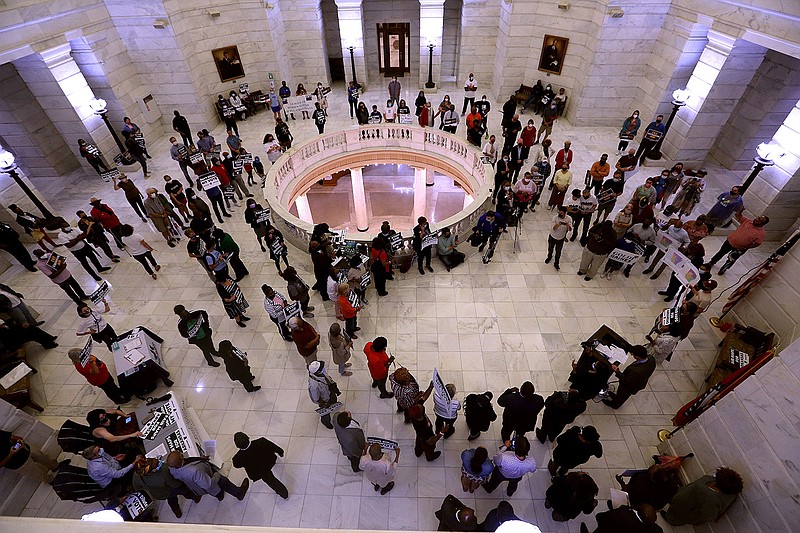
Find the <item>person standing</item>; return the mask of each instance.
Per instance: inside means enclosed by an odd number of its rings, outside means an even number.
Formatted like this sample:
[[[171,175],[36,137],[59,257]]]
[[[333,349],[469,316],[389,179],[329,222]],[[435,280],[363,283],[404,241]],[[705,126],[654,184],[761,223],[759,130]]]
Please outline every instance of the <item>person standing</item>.
[[[364,472],[368,481],[373,484],[374,489],[384,495],[391,491],[395,484],[394,479],[399,460],[400,450],[399,446],[394,449],[395,456],[393,461],[383,451],[379,444],[371,444],[365,448],[365,454],[361,457],[359,465]]]
[[[158,275],[154,272],[160,271],[161,267],[152,255],[153,248],[144,239],[140,234],[135,233],[132,226],[126,224],[121,227],[120,233],[123,239],[123,242],[131,256],[144,267],[145,271],[156,281]]]
[[[172,469],[163,461],[157,458],[145,458],[135,463],[132,481],[132,490],[145,492],[154,500],[161,501],[166,500],[176,518],[182,518],[183,514],[180,505],[178,496],[182,495],[188,499],[192,498],[199,503],[199,498],[181,481],[177,480],[172,474]]]
[[[597,210],[598,204],[597,198],[591,192],[590,188],[586,187],[582,192],[578,202],[578,212],[570,241],[573,242],[576,240],[579,225],[582,225],[581,240],[582,243],[586,241],[593,213]]]
[[[224,340],[220,343],[219,356],[224,360],[226,373],[232,381],[239,381],[244,387],[247,392],[256,392],[261,389],[261,386],[254,386],[253,382],[255,379],[248,361],[246,352],[234,347],[229,340]]]
[[[177,162],[189,185],[189,187],[193,187],[194,185],[193,181],[192,181],[188,172],[189,164],[188,157],[189,153],[185,144],[179,143],[175,137],[170,137],[169,142],[171,143],[170,150],[170,155],[171,159]]]
[[[488,100],[486,95],[483,95],[481,99],[475,103],[477,110],[481,117],[481,128],[485,133],[486,138],[489,138],[488,129],[488,115],[491,109],[491,104]]]
[[[372,273],[375,284],[375,288],[379,296],[387,296],[386,283],[386,279],[392,279],[391,268],[391,259],[386,249],[387,245],[381,237],[375,237],[372,242],[370,252],[370,272]]]
[[[594,194],[598,195],[604,183],[605,178],[610,174],[610,165],[607,161],[609,155],[604,153],[601,156],[600,160],[593,163],[589,172],[591,179],[591,186],[594,190]]]
[[[718,196],[715,204],[706,215],[706,224],[714,228],[721,227],[725,227],[730,224],[732,217],[738,213],[742,213],[744,206],[740,192],[741,188],[738,186],[733,186],[728,193],[723,193]]]
[[[554,442],[568,424],[573,423],[577,417],[585,411],[587,407],[586,401],[581,398],[577,390],[570,389],[566,392],[561,392],[557,391],[550,395],[545,401],[541,427],[536,429],[536,436],[543,445],[548,440]]]
[[[639,111],[635,109],[630,117],[626,118],[619,133],[619,141],[617,151],[617,156],[627,149],[629,142],[635,138],[641,125],[641,121],[639,117]]]
[[[4,250],[14,257],[18,262],[28,270],[32,272],[36,272],[36,266],[35,262],[31,257],[29,252],[21,242],[19,233],[6,223],[0,221],[0,249]]]
[[[404,367],[400,367],[388,377],[389,378],[398,407],[397,412],[402,412],[404,415],[404,423],[411,423],[411,418],[408,410],[414,405],[424,403],[430,395],[433,389],[433,384],[432,380],[425,392],[420,391],[419,385],[413,375]]]
[[[493,395],[489,390],[481,394],[469,394],[465,399],[464,405],[465,409],[465,419],[469,432],[468,440],[472,441],[478,438],[481,432],[487,431],[492,423],[497,417],[491,402]]]
[[[462,463],[461,470],[461,478],[462,488],[465,492],[474,493],[477,488],[489,481],[490,476],[494,468],[493,462],[489,459],[488,452],[483,446],[475,448],[463,450],[461,454],[461,459]]]
[[[48,242],[54,249],[57,245],[47,233],[45,229],[46,220],[31,213],[25,211],[15,204],[9,204],[8,209],[16,215],[15,220],[25,231],[29,235],[33,238],[40,247],[46,251],[52,251],[43,243]]]
[[[188,206],[188,199],[180,182],[172,179],[170,175],[165,175],[164,178],[165,182],[164,189],[167,194],[178,211],[183,217],[183,223],[181,220],[172,210],[169,210],[170,215],[179,225],[188,224],[190,223],[190,210]]]
[[[354,118],[354,114],[358,106],[360,94],[360,87],[356,85],[352,79],[348,84],[347,93],[350,112],[350,119]]]
[[[146,178],[150,177],[150,173],[148,172],[147,163],[145,156],[145,152],[142,146],[134,139],[132,135],[128,134],[129,135],[124,135],[125,139],[124,144],[126,149],[130,156],[140,164],[142,168],[144,177]]]
[[[496,144],[496,139],[495,135],[491,135],[486,143],[482,146],[482,154],[485,162],[489,164],[494,168],[498,160],[498,148]],[[496,179],[495,184],[495,188],[497,188],[498,184]]]
[[[413,239],[412,246],[417,255],[418,266],[418,270],[421,275],[425,274],[423,267],[423,260],[425,263],[425,267],[430,273],[434,272],[431,266],[432,251],[433,245],[431,244],[423,248],[423,242],[424,238],[432,233],[426,217],[422,216],[418,218],[418,223],[413,230]]]
[[[389,84],[388,83],[388,88],[389,98],[395,102],[395,104],[399,103],[400,96],[401,90],[401,86],[397,79],[397,76],[393,76]]]
[[[173,477],[184,484],[194,494],[198,497],[209,494],[222,501],[226,492],[239,500],[243,500],[248,490],[250,482],[249,478],[245,478],[240,486],[234,485],[226,476],[222,475],[219,468],[205,458],[197,457],[190,457],[185,459],[180,451],[171,451],[166,458],[166,462]]]
[[[363,350],[367,360],[368,367],[372,381],[372,388],[378,388],[382,399],[391,398],[395,395],[387,391],[386,386],[386,382],[388,378],[388,369],[394,360],[394,356],[389,356],[386,351],[387,345],[387,339],[384,337],[377,337],[373,341],[367,342]]]
[[[100,199],[92,197],[89,202],[92,207],[90,214],[92,218],[99,222],[104,229],[111,233],[119,249],[123,249],[124,245],[122,241],[120,232],[122,225],[115,213],[107,204],[103,204]]]
[[[547,466],[552,477],[559,475],[565,475],[569,470],[585,463],[593,456],[601,459],[603,452],[602,446],[599,441],[600,437],[596,429],[592,426],[574,426],[557,438],[556,445],[552,453],[552,459]]]
[[[449,133],[454,134],[456,133],[458,126],[460,122],[460,116],[456,110],[455,105],[451,103],[448,108],[443,114],[442,122],[444,125],[443,130]]]
[[[269,223],[268,222],[266,229],[265,241],[268,247],[270,259],[274,261],[279,275],[283,274],[282,273],[280,262],[282,259],[285,266],[289,269],[288,256],[288,248],[285,243],[283,235],[276,227]]]
[[[650,377],[654,373],[656,366],[656,362],[653,356],[648,354],[646,347],[641,345],[636,345],[631,347],[630,352],[634,359],[621,373],[618,364],[611,364],[611,369],[619,379],[619,383],[616,393],[610,394],[610,399],[604,399],[603,403],[614,409],[618,409],[632,396],[644,389]]]
[[[477,518],[473,509],[467,506],[450,493],[444,500],[440,509],[435,512],[435,516],[439,520],[438,531],[478,531],[478,525]]]
[[[526,381],[520,388],[514,387],[507,389],[497,400],[498,405],[504,408],[501,431],[501,438],[503,442],[508,441],[514,432],[518,437],[535,429],[537,417],[544,405],[544,399],[539,395],[535,393],[535,387],[530,381]]]
[[[567,216],[567,208],[563,206],[559,206],[557,215],[552,218],[552,225],[548,237],[548,253],[544,263],[547,264],[554,259],[554,269],[560,270],[559,263],[564,242],[567,234],[572,228],[571,218]]]
[[[212,232],[213,238],[217,240],[219,250],[227,259],[230,266],[233,270],[237,282],[241,281],[245,276],[249,275],[249,271],[242,261],[240,255],[240,249],[238,245],[230,234],[225,232],[221,229],[217,228]]]
[[[246,327],[245,323],[251,319],[244,314],[249,306],[249,304],[237,282],[228,275],[216,275],[216,286],[217,292],[222,301],[225,310],[229,317],[234,320],[239,327]]]
[[[680,488],[670,502],[669,510],[661,514],[667,522],[674,526],[678,526],[690,524],[699,526],[708,523],[719,520],[722,516],[734,502],[743,489],[743,482],[741,476],[734,470],[719,466],[713,476],[707,475],[703,476],[691,483]]]
[[[233,437],[235,446],[238,450],[232,458],[232,465],[236,468],[244,468],[248,478],[254,481],[262,480],[280,496],[284,499],[288,499],[288,489],[274,475],[272,471],[276,463],[278,456],[283,457],[285,452],[281,447],[263,437],[251,441],[248,435],[242,432],[236,432]]]
[[[571,472],[563,476],[554,477],[551,485],[546,492],[545,508],[552,508],[552,517],[554,521],[564,522],[576,518],[581,512],[588,515],[592,513],[598,504],[596,497],[599,492],[598,486],[587,472]]]
[[[517,140],[515,145],[510,149],[508,166],[509,172],[507,178],[511,180],[514,185],[518,178],[521,169],[525,162],[526,151],[523,144],[523,140],[520,136]]]
[[[359,423],[352,418],[352,414],[348,411],[342,411],[338,413],[333,426],[338,442],[342,450],[343,455],[349,459],[353,473],[361,471],[360,464],[363,452],[367,447],[366,439],[363,431]]]
[[[534,144],[538,144],[543,133],[544,135],[544,141],[552,134],[553,126],[558,117],[557,103],[554,101],[542,110],[542,121]]]
[[[5,297],[8,301],[8,305],[4,312],[8,314],[13,321],[20,325],[27,324],[34,327],[44,324],[44,321],[37,321],[32,315],[24,300],[24,296],[7,285],[0,284],[0,296]]]
[[[293,141],[293,137],[289,129],[288,125],[282,119],[278,118],[276,121],[276,125],[274,129],[275,133],[275,137],[280,145],[284,151],[290,149]]]
[[[661,138],[665,135],[666,129],[665,125],[663,123],[663,115],[659,114],[646,128],[639,146],[634,156],[640,166],[641,166],[647,156]]]
[[[537,467],[534,457],[528,455],[530,451],[530,444],[527,438],[518,434],[513,440],[505,439],[503,444],[493,458],[493,462],[495,466],[489,481],[483,485],[485,490],[490,493],[498,487],[501,482],[508,481],[507,494],[510,498],[516,492],[519,483],[526,474],[535,472]]]
[[[68,351],[68,355],[78,373],[85,377],[89,384],[101,389],[112,402],[118,404],[124,404],[129,402],[131,398],[130,394],[125,393],[118,387],[104,362],[100,360],[95,356],[90,354],[84,365],[81,363],[82,355],[82,349],[78,348],[73,348]]]
[[[338,387],[335,381],[327,375],[324,361],[312,361],[308,367],[308,390],[309,396],[312,402],[322,408],[327,408],[336,403],[338,395],[340,394]],[[329,429],[334,429],[331,419],[331,412],[321,416],[320,420],[321,424]]]
[[[209,317],[206,311],[201,309],[189,312],[183,305],[177,304],[173,309],[174,313],[181,318],[178,323],[178,330],[181,336],[187,339],[189,343],[198,347],[202,352],[209,366],[214,367],[220,366],[220,363],[213,360],[213,356],[220,357],[218,350],[214,345]]]
[[[182,139],[184,145],[195,147],[194,145],[191,133],[191,129],[186,118],[180,114],[178,110],[174,110],[174,117],[172,121],[172,126],[174,131],[178,132]]]
[[[341,327],[338,323],[333,323],[330,327],[328,336],[328,340],[332,350],[332,359],[334,364],[338,365],[339,375],[346,376],[351,376],[353,373],[346,369],[353,365],[348,362],[350,358],[353,345],[353,340],[342,334]]]
[[[289,341],[293,340],[291,333],[288,328],[284,310],[288,303],[287,299],[282,295],[274,290],[271,286],[264,284],[261,288],[265,296],[264,303],[264,307],[273,323],[275,323],[280,333],[284,340]]]
[[[33,254],[37,259],[35,266],[53,282],[60,287],[75,303],[80,304],[81,300],[88,299],[88,297],[83,290],[80,285],[74,278],[66,267],[66,261],[52,267],[48,265],[47,257],[44,251],[36,249]]]
[[[631,147],[626,154],[620,157],[615,166],[615,169],[620,171],[622,174],[623,180],[626,172],[631,172],[635,170],[637,166],[638,161],[635,156],[635,150]]]
[[[295,316],[288,320],[288,328],[291,332],[291,339],[294,341],[298,351],[303,358],[307,367],[310,367],[313,363],[317,362],[317,348],[320,342],[320,336],[313,327],[299,316]]]
[[[172,206],[163,194],[159,193],[155,188],[151,187],[146,189],[147,197],[144,202],[145,211],[156,229],[160,232],[167,242],[169,247],[175,247],[178,237],[173,235],[173,231],[177,234],[177,230],[173,230],[170,218],[177,219],[177,223],[183,231],[186,229],[180,219],[175,213]]]
[[[735,215],[739,225],[725,240],[716,254],[714,254],[707,264],[712,266],[716,264],[724,255],[729,254],[727,261],[719,271],[721,276],[738,258],[749,250],[759,246],[763,243],[765,236],[764,226],[769,222],[769,217],[762,215],[751,220],[738,211]]]
[[[608,216],[613,210],[616,204],[616,199],[624,192],[624,182],[622,178],[623,173],[616,169],[611,178],[604,181],[597,195],[598,202],[597,217],[594,224],[607,220]]]
[[[467,109],[472,108],[475,104],[475,99],[477,91],[478,85],[473,73],[469,73],[469,75],[464,85],[464,101],[462,111],[462,115],[466,113]]]
[[[522,129],[522,125],[519,119],[519,114],[514,113],[508,122],[504,122],[503,127],[504,144],[503,149],[503,153],[510,152],[513,147],[516,143],[518,135]]]
[[[616,246],[617,236],[612,223],[609,219],[599,224],[595,224],[589,232],[588,239],[583,251],[581,261],[577,275],[585,275],[584,280],[589,281],[594,277],[604,260]]]
[[[86,303],[79,303],[77,309],[78,316],[81,318],[76,335],[78,336],[91,335],[93,341],[105,343],[109,350],[113,353],[112,344],[117,341],[118,337],[112,326],[105,321],[100,314],[95,312]]]
[[[551,210],[556,207],[563,205],[565,195],[571,184],[573,174],[566,162],[553,174],[553,178],[551,182],[552,188],[551,196],[548,202],[549,209]]]
[[[79,262],[87,273],[96,281],[100,282],[101,278],[97,272],[91,267],[90,262],[94,265],[98,272],[103,273],[109,271],[110,267],[103,266],[100,262],[96,251],[86,242],[83,232],[74,232],[73,228],[69,227],[63,227],[58,237],[58,242],[66,247]]]
[[[127,201],[132,208],[141,219],[143,222],[147,222],[146,211],[142,201],[143,196],[141,192],[138,188],[127,176],[123,174],[118,181],[116,177],[113,178],[114,186],[114,190],[123,190]]]
[[[88,143],[83,139],[78,139],[79,152],[81,156],[83,156],[99,175],[110,170],[104,161],[102,154],[99,149],[95,144]]]
[[[287,293],[292,300],[300,303],[301,309],[304,317],[314,318],[313,312],[315,307],[309,305],[310,300],[309,287],[306,282],[299,277],[295,268],[288,265],[280,275],[287,283]]]
[[[349,284],[343,283],[339,285],[337,291],[338,297],[337,302],[345,321],[345,330],[347,335],[352,339],[358,339],[356,332],[362,328],[357,326],[357,313],[363,308],[362,304],[354,307],[350,302],[349,297],[351,290]]]
[[[318,134],[323,134],[327,116],[326,115],[319,102],[315,102],[315,109],[312,114],[312,118],[318,130]]]
[[[416,434],[414,451],[417,458],[424,454],[427,461],[431,462],[440,457],[442,452],[436,450],[436,444],[442,437],[444,433],[450,429],[446,423],[441,430],[434,431],[433,426],[428,416],[426,415],[424,405],[417,403],[408,407],[407,411]]]
[[[648,504],[644,504],[635,509],[629,506],[624,505],[596,515],[597,527],[592,533],[617,533],[621,532],[630,533],[663,533],[662,528],[656,524],[657,516],[654,508]],[[585,523],[581,522],[580,529],[580,533],[590,533]]]
[[[454,425],[457,418],[458,412],[461,408],[461,402],[455,399],[456,389],[454,384],[450,383],[444,386],[449,396],[449,401],[444,396],[440,395],[438,389],[434,393],[434,414],[436,415],[435,426],[437,432],[442,432],[443,428],[447,427],[448,429],[442,433],[445,439],[450,437],[455,431]]]

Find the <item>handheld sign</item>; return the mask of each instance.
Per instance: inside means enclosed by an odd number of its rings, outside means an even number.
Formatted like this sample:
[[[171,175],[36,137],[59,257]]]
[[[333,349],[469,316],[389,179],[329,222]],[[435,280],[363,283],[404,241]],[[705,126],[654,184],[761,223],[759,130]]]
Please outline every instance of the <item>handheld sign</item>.
[[[681,244],[666,233],[659,233],[656,239],[655,243],[658,248],[663,251],[667,251],[671,247],[678,249]]]
[[[440,375],[437,368],[435,366],[432,379],[434,387],[434,400],[438,397],[443,401],[441,402],[448,405],[451,400],[450,395],[446,388],[445,384]]]
[[[214,172],[208,172],[198,176],[198,181],[202,189],[205,190],[215,187],[219,187],[221,183],[218,175]]]
[[[235,347],[233,347],[232,353],[243,362],[247,360],[247,353]]]
[[[361,290],[366,290],[367,288],[371,283],[371,272],[367,271],[363,274],[362,274],[360,282],[360,286]]]
[[[186,146],[182,144],[179,144],[177,148],[178,156],[183,159],[184,158],[188,157],[189,154]]]
[[[259,223],[266,222],[268,223],[270,219],[271,213],[271,209],[267,208],[256,213],[256,222]]]
[[[422,240],[421,249],[425,249],[437,244],[438,242],[438,233],[432,233],[425,236]]]
[[[660,326],[663,327],[667,327],[674,323],[680,323],[681,309],[679,308],[670,308],[663,311],[659,318]]]
[[[46,261],[47,266],[55,270],[58,270],[65,266],[66,262],[66,258],[58,254],[57,252],[53,251]]]
[[[87,342],[81,351],[80,356],[80,362],[81,366],[85,368],[88,363],[91,353],[93,340],[90,335]]]
[[[284,244],[281,239],[276,239],[270,247],[272,251],[275,256],[279,256],[284,255],[287,250]]]
[[[223,194],[225,198],[230,200],[235,198],[235,188],[233,185],[229,185],[223,188]]]
[[[234,115],[235,115],[235,109],[231,107],[224,107],[222,113],[224,118],[228,118]]]
[[[194,165],[205,161],[204,156],[202,152],[195,152],[189,155],[189,160],[190,164]]]
[[[90,154],[96,156],[100,156],[101,154],[100,150],[99,149],[96,145],[92,144],[86,144],[84,148]]]
[[[598,204],[601,205],[606,203],[610,203],[612,201],[616,199],[616,193],[611,189],[602,189],[597,197]]]
[[[244,165],[245,164],[249,164],[252,163],[253,159],[253,154],[249,153],[244,153],[246,154],[241,154],[238,159],[242,161]]]
[[[338,274],[337,281],[340,284],[348,283],[348,274],[347,270],[343,269],[341,270],[340,270]]]
[[[403,239],[401,233],[398,232],[389,236],[389,240],[392,250],[393,251],[397,251],[403,247]]]
[[[395,441],[378,437],[373,437],[371,436],[366,438],[366,442],[369,444],[376,444],[380,445],[382,449],[389,450],[393,450],[399,447],[399,443]]]
[[[283,308],[283,316],[280,322],[288,322],[288,320],[296,316],[300,316],[300,302],[295,301]]]
[[[359,306],[361,302],[356,292],[351,290],[348,295],[347,298],[348,302],[355,308]]]
[[[99,287],[90,295],[90,300],[96,305],[100,303],[110,291],[110,287],[107,281],[103,280]]]
[[[377,116],[370,116],[368,119],[368,124],[379,124],[381,121],[381,117]]]
[[[326,407],[322,407],[315,410],[321,418],[332,413],[341,408],[343,404],[340,402],[336,402]]]
[[[141,132],[137,132],[133,134],[133,137],[136,142],[140,147],[144,149],[146,145],[144,140],[143,135]]]
[[[118,168],[115,168],[105,172],[100,173],[100,177],[105,181],[108,182],[116,178],[120,178],[121,174]]]
[[[234,175],[239,174],[241,174],[243,170],[244,162],[242,159],[236,159],[234,160],[233,161],[233,173]]]
[[[630,265],[636,263],[642,256],[642,254],[631,252],[626,251],[619,248],[615,248],[608,256],[608,260],[612,260],[623,264],[624,265]]]
[[[401,124],[412,124],[413,122],[412,117],[410,114],[404,113],[402,114],[398,114],[398,122]]]
[[[244,94],[248,92],[249,90],[249,83],[243,83],[239,84],[239,92],[242,94]]]

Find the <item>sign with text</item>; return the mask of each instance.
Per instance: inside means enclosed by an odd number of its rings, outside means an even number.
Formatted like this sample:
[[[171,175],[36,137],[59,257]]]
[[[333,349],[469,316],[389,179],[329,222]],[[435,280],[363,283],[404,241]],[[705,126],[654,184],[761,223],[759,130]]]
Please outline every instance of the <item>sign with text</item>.
[[[401,124],[412,124],[413,120],[412,115],[407,113],[402,113],[404,114],[398,114],[398,122]]]
[[[266,223],[270,222],[271,210],[268,208],[260,210],[256,214],[256,223]]]
[[[105,297],[110,291],[110,286],[107,281],[103,280],[99,286],[90,296],[90,300],[96,305],[103,301]]]
[[[115,168],[105,172],[100,173],[100,177],[105,181],[108,182],[113,179],[117,179],[121,176],[120,172],[118,168]]]
[[[288,320],[296,316],[300,316],[300,304],[297,300],[288,305],[283,308],[283,317],[281,318],[281,322],[288,322]]]
[[[661,314],[658,319],[660,328],[666,327],[674,323],[680,323],[681,309],[679,308],[669,308],[664,310]]]
[[[235,189],[234,185],[229,185],[223,188],[223,194],[225,198],[229,200],[234,199],[235,195]]]
[[[403,248],[403,239],[401,233],[398,232],[389,236],[389,242],[393,252]]]
[[[665,264],[673,271],[682,285],[687,286],[696,282],[699,278],[699,271],[686,256],[673,247],[670,247],[667,251],[664,260]]]
[[[80,356],[80,362],[81,366],[85,368],[88,363],[89,359],[91,355],[93,340],[90,335],[84,347],[81,351]]]
[[[366,290],[367,288],[371,283],[371,273],[367,270],[361,277],[360,282],[360,286],[361,290]]]
[[[141,132],[137,132],[133,134],[133,137],[136,142],[140,147],[144,149],[146,145],[145,141]]]
[[[249,153],[244,153],[239,156],[238,160],[242,161],[244,165],[245,164],[251,164],[253,161],[253,154]]]
[[[421,249],[425,249],[437,244],[438,242],[438,233],[432,233],[423,237],[421,244]]]
[[[272,243],[270,247],[272,251],[275,256],[280,256],[285,255],[288,251],[284,243],[281,239],[275,239]]]
[[[202,152],[195,152],[189,155],[189,161],[191,165],[197,164],[203,162],[205,162],[204,156]]]
[[[356,292],[351,290],[348,294],[347,299],[350,304],[351,305],[355,308],[362,304],[361,303],[357,293]]]
[[[219,187],[221,183],[218,175],[214,172],[208,172],[198,176],[197,180],[202,190],[207,190],[214,187]]]
[[[387,450],[393,450],[399,448],[399,443],[395,441],[378,437],[371,436],[366,438],[366,442],[369,444],[376,444],[380,445],[382,449]]]
[[[616,261],[625,265],[630,265],[636,263],[642,256],[641,254],[630,252],[617,248],[616,248],[609,254],[608,259],[610,261]]]
[[[314,98],[310,95],[303,95],[301,96],[291,96],[283,99],[282,101],[285,111],[291,113],[313,112],[315,108],[314,103]]]
[[[236,159],[232,161],[233,173],[234,175],[241,174],[243,170],[244,162],[242,159]]]
[[[342,402],[335,402],[328,406],[315,409],[321,418],[332,413],[336,411],[343,406]]]

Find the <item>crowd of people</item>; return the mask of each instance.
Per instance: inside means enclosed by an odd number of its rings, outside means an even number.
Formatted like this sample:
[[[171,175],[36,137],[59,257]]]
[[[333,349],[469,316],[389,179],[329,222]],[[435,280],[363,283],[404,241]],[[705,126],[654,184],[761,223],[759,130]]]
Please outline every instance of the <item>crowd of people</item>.
[[[745,251],[762,244],[767,217],[746,218],[739,186],[720,196],[707,214],[691,217],[706,187],[704,169],[692,171],[677,163],[644,180],[623,203],[626,175],[639,167],[648,150],[647,136],[636,150],[627,148],[642,124],[636,110],[622,125],[614,168],[603,153],[576,186],[571,169],[574,153],[569,140],[556,152],[549,136],[567,98],[538,83],[524,107],[543,115],[538,131],[532,118],[523,128],[514,95],[502,107],[502,149],[493,134],[481,148],[491,107],[486,97],[476,101],[478,85],[472,73],[463,85],[466,134],[496,171],[491,210],[481,216],[469,241],[481,251],[544,201],[554,213],[548,224],[546,262],[558,270],[566,239],[583,248],[577,274],[587,281],[622,270],[628,278],[636,264],[608,258],[617,249],[640,256],[648,266],[641,272],[656,280],[664,269],[658,239],[664,236],[699,269],[700,278],[681,298],[679,322],[664,324],[657,318],[644,343],[629,347],[630,363],[623,368],[609,360],[606,375],[573,363],[569,388],[542,398],[530,380],[499,393],[495,404],[502,409],[500,440],[462,450],[461,485],[465,493],[492,492],[507,481],[506,495],[512,497],[524,476],[537,470],[528,434],[555,445],[547,467],[552,481],[544,496],[555,521],[566,521],[595,512],[599,489],[589,473],[579,469],[593,457],[603,457],[602,437],[594,426],[572,425],[593,397],[615,410],[644,388],[658,366],[671,359],[679,342],[687,336],[696,318],[710,306],[716,286],[710,268],[728,255],[720,275]],[[186,119],[176,110],[172,126],[182,139],[170,138],[170,155],[185,177],[188,187],[166,174],[162,193],[155,186],[142,189],[130,175],[113,176],[113,183],[143,222],[151,222],[171,248],[186,236],[186,249],[215,287],[227,316],[246,329],[250,305],[238,282],[249,274],[235,239],[220,227],[244,201],[244,219],[286,283],[285,290],[262,284],[264,310],[284,340],[293,343],[307,370],[308,396],[324,427],[332,429],[354,472],[362,472],[381,496],[393,490],[401,453],[398,443],[370,440],[347,407],[322,353],[323,337],[307,319],[314,318],[311,296],[315,290],[337,318],[326,333],[331,361],[339,375],[359,377],[350,362],[360,330],[358,317],[369,310],[368,291],[373,284],[378,298],[388,295],[387,284],[401,266],[400,250],[406,246],[387,221],[365,250],[344,245],[326,223],[316,224],[307,245],[315,283],[309,285],[289,260],[289,246],[248,188],[266,175],[260,158],[246,151],[235,122],[255,113],[235,92],[217,102],[228,132],[223,148],[206,129],[198,131],[195,145]],[[270,472],[283,450],[269,440],[236,433],[233,466],[246,469],[246,482],[236,487],[206,458],[186,458],[174,452],[161,459],[143,459],[139,431],[114,435],[108,429],[127,414],[120,410],[93,410],[86,418],[98,443],[83,450],[90,476],[102,487],[146,490],[155,499],[167,501],[177,517],[181,517],[178,495],[199,501],[202,495],[244,497],[250,481],[264,480],[280,497],[289,498],[289,489]],[[100,198],[92,197],[88,214],[80,210],[77,230],[65,222],[54,232],[51,222],[10,205],[19,223],[38,245],[32,259],[11,226],[0,224],[1,246],[29,270],[42,272],[75,302],[81,322],[77,335],[88,335],[111,350],[118,334],[87,301],[87,292],[70,273],[58,247],[68,250],[95,281],[107,270],[95,248],[116,264],[121,258],[109,245],[127,250],[155,281],[161,268],[150,243]],[[372,387],[399,412],[415,437],[414,453],[432,463],[441,457],[440,440],[453,436],[462,410],[469,441],[479,440],[497,418],[491,391],[467,394],[462,403],[453,383],[419,380],[390,353],[386,337],[377,336],[363,346]],[[672,525],[704,523],[719,517],[742,489],[742,478],[726,467],[685,487],[678,486],[674,461],[665,460],[618,482],[629,493],[629,504],[597,514],[598,531],[659,531],[656,512],[670,505],[663,517]],[[245,354],[226,339],[215,345],[209,312],[175,303],[179,334],[201,351],[209,367],[224,365],[228,376],[250,392],[259,391]],[[434,247],[447,272],[467,260],[456,235],[444,228],[433,241],[429,221],[421,216],[412,230],[411,246],[420,276],[435,272],[431,264]],[[493,531],[502,521],[516,519],[511,503],[504,501],[480,523],[474,511],[449,494],[436,514],[442,531]],[[369,112],[353,82],[348,87],[349,114],[360,123],[393,122],[409,111],[396,78],[389,83],[386,109]],[[26,311],[23,295],[0,284],[0,303],[11,317],[8,326],[49,348],[59,346]],[[94,353],[82,364],[80,349],[68,352],[77,371],[115,403],[126,404],[132,395],[118,387],[105,364]],[[456,133],[461,118],[447,95],[434,112],[422,90],[414,103],[419,124]],[[273,163],[294,141],[279,105],[270,105],[275,115],[275,135],[266,134],[263,143],[267,159]],[[125,119],[126,146],[147,177],[147,150],[137,125]],[[0,431],[0,466],[22,465],[21,438]],[[739,223],[716,254],[707,259],[701,240],[734,219]],[[110,171],[97,148],[81,140],[81,152],[100,175]],[[322,134],[328,107],[326,93],[318,83],[313,120]],[[660,294],[672,302],[682,286],[674,273]],[[58,466],[42,460],[28,447],[30,460],[54,469]],[[610,375],[618,379],[615,391],[607,385]],[[292,95],[284,81],[278,95]],[[645,131],[660,130],[658,118]],[[432,395],[433,422],[426,404]],[[212,208],[197,194],[203,190]],[[295,94],[307,94],[300,83]]]

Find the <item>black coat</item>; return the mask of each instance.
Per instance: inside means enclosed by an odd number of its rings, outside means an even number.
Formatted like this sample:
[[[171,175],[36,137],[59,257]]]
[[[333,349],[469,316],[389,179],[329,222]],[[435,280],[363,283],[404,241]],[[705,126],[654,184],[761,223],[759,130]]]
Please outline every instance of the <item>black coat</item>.
[[[631,508],[626,506],[623,506],[616,509],[597,514],[596,518],[598,526],[593,533],[663,533],[662,528],[656,524],[649,524],[641,522]]]
[[[542,424],[556,425],[557,424],[564,425],[572,423],[581,414],[587,409],[587,402],[579,397],[572,400],[568,399],[567,393],[557,391],[550,395],[545,401],[545,405]]]
[[[266,473],[270,472],[277,460],[277,456],[283,457],[284,451],[281,447],[263,437],[252,441],[247,449],[240,450],[233,456],[232,461],[233,466],[237,468],[244,468],[248,477],[252,480],[255,481],[265,478]]]
[[[654,373],[656,366],[656,362],[653,356],[648,355],[646,361],[642,363],[630,363],[621,374],[617,373],[620,379],[619,384],[619,388],[629,391],[634,394],[644,389],[650,377]]]
[[[535,394],[530,398],[524,398],[518,390],[512,388],[505,391],[497,400],[498,405],[505,407],[503,414],[503,424],[513,426],[517,433],[522,433],[531,431],[535,428],[538,415],[541,410],[544,406],[544,400],[540,395]]]
[[[478,531],[478,526],[477,522],[470,526],[459,522],[456,516],[457,512],[466,507],[461,501],[451,494],[444,499],[440,509],[435,512],[435,517],[440,520],[438,531]]]
[[[552,453],[553,459],[560,467],[573,468],[585,463],[594,455],[598,458],[602,457],[602,446],[600,442],[586,443],[580,440],[581,427],[574,426],[558,437],[556,446]]]
[[[465,419],[468,427],[473,431],[487,431],[493,421],[497,419],[497,415],[494,410],[491,401],[485,393],[483,394],[469,394],[465,399]]]

